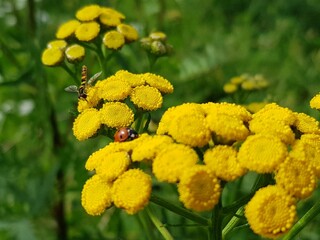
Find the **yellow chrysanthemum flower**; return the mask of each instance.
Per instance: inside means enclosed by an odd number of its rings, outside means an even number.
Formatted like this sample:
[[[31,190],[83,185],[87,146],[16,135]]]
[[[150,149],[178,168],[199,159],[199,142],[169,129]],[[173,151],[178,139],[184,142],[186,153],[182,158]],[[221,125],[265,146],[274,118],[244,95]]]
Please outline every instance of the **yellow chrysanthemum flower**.
[[[73,133],[76,138],[80,141],[86,140],[87,139],[95,134],[100,127],[101,124],[99,111],[97,109],[92,108],[88,109],[87,109],[80,113],[74,121],[73,124]]]
[[[129,72],[126,70],[120,70],[116,72],[115,77],[127,82],[131,87],[133,87],[140,86],[145,84],[145,80],[142,78],[141,74],[136,74]]]
[[[47,66],[56,66],[60,64],[64,59],[64,54],[62,49],[58,48],[48,48],[43,51],[41,59],[42,63]]]
[[[231,94],[237,91],[238,90],[238,86],[232,83],[226,83],[225,85],[224,83],[223,89],[225,93],[230,94]]]
[[[219,181],[215,175],[205,166],[201,165],[197,165],[185,170],[182,176],[178,185],[179,199],[184,205],[186,208],[191,209],[197,211],[207,211],[212,210],[219,200],[221,193],[221,189]]]
[[[126,104],[119,102],[106,102],[100,110],[101,122],[112,128],[117,128],[130,126],[132,123],[134,119],[134,115],[132,111]]]
[[[295,113],[296,119],[296,121],[294,125],[300,132],[305,133],[319,133],[319,122],[314,118],[306,114],[302,113]]]
[[[99,17],[101,12],[101,9],[99,5],[93,4],[92,5],[88,5],[83,7],[76,12],[76,18],[81,21],[91,21]]]
[[[87,86],[85,90],[85,91],[87,95],[86,99],[79,99],[77,108],[78,112],[81,112],[85,110],[86,109],[96,107],[101,99],[98,94],[98,88],[95,86],[92,87],[88,86]]]
[[[161,76],[151,73],[145,73],[140,76],[144,79],[146,83],[152,87],[153,87],[157,88],[160,92],[165,93],[172,93],[174,89],[171,83],[166,79]]]
[[[292,196],[288,195],[285,190],[278,186],[271,186],[271,185],[260,189],[255,193],[254,197],[250,200],[245,209],[245,215],[251,228],[255,233],[268,238],[276,238],[285,233],[292,227],[297,215],[296,209],[295,200]]]
[[[99,97],[105,100],[110,101],[119,101],[123,100],[128,97],[131,92],[131,87],[127,82],[117,78],[114,76],[112,76],[104,80],[98,81],[95,86],[99,89],[98,93]]]
[[[153,136],[149,136],[138,144],[133,150],[131,155],[132,161],[153,160],[163,148],[174,142],[173,141],[169,136],[163,135],[155,135]]]
[[[94,175],[94,176],[87,180],[83,188],[81,196],[81,204],[88,214],[93,215],[100,215],[104,212],[106,208],[110,207],[112,203],[111,192],[111,183],[108,182],[102,179],[98,175]]]
[[[230,80],[231,83],[233,84],[238,85],[242,84],[245,79],[243,76],[235,76],[237,77],[232,77]]]
[[[311,166],[305,161],[298,159],[289,157],[282,163],[281,163],[276,172],[275,177],[276,183],[282,187],[291,195],[298,198],[303,199],[308,197],[312,194],[316,187],[317,178]]]
[[[149,37],[153,40],[155,40],[166,41],[167,37],[165,33],[161,32],[157,31],[159,32],[153,32],[149,34]]]
[[[319,110],[320,108],[320,94],[318,94],[314,96],[310,101],[310,106],[311,108]]]
[[[225,181],[232,181],[242,176],[246,173],[246,169],[242,167],[239,163],[237,159],[237,151],[233,147],[224,145],[218,145],[213,148],[206,151],[203,158],[206,165],[216,176]]]
[[[130,163],[130,158],[128,153],[123,151],[119,151],[121,152],[117,152],[106,154],[95,169],[97,174],[107,181],[112,181],[114,180],[126,171]]]
[[[287,147],[280,139],[275,136],[271,135],[266,135],[258,134],[256,135],[249,136],[246,140],[241,146],[238,153],[238,158],[239,162],[243,167],[256,172],[261,173],[270,173],[274,171],[285,159],[287,155]]]
[[[121,24],[117,25],[117,31],[121,33],[125,38],[126,42],[131,42],[137,40],[139,36],[138,37],[138,33],[136,29],[130,25],[126,24]]]
[[[92,153],[89,157],[86,162],[85,167],[88,171],[92,171],[96,169],[101,163],[104,159],[110,152],[106,148],[102,148]]]
[[[252,113],[255,113],[262,109],[264,106],[265,108],[265,105],[269,103],[265,102],[251,102],[253,103],[249,103],[248,105],[245,105],[245,108]]]
[[[76,63],[80,62],[84,59],[85,55],[85,48],[77,44],[75,44],[70,46],[65,50],[65,54],[68,61],[72,63]]]
[[[85,22],[80,24],[75,31],[75,35],[77,39],[81,41],[88,42],[94,40],[98,35],[100,31],[100,26],[97,22],[93,21],[89,22]]]
[[[130,95],[130,99],[137,107],[147,111],[153,111],[158,109],[162,107],[163,100],[162,96],[159,90],[153,87],[147,86],[138,86],[134,88],[133,88],[131,93]]]
[[[112,189],[112,196],[114,203],[116,207],[124,209],[128,214],[134,214],[143,209],[148,203],[150,198],[152,187],[151,177],[139,169],[130,169],[120,176],[114,183]]]
[[[256,89],[256,85],[254,81],[245,80],[245,82],[244,80],[241,84],[241,88],[244,90],[249,91],[254,90]]]
[[[58,48],[62,50],[66,50],[65,49],[67,46],[67,42],[64,40],[55,40],[48,42],[47,47],[48,48]]]
[[[56,34],[56,38],[61,39],[66,39],[74,35],[75,31],[80,24],[80,22],[76,20],[70,20],[64,23],[59,26],[57,31]]]
[[[172,143],[163,148],[158,154],[154,160],[152,166],[154,175],[156,176],[159,181],[164,181],[168,182],[173,183],[178,181],[185,170],[190,168],[195,165],[199,161],[198,156],[196,152],[192,148],[182,144],[178,144]]]
[[[218,136],[227,141],[232,140],[236,141],[241,140],[245,140],[250,133],[248,129],[242,120],[231,115],[221,114],[212,112],[207,115],[206,120],[209,129],[213,132]]]
[[[102,7],[101,9],[101,13],[99,17],[100,22],[104,25],[108,27],[115,27],[120,24],[123,19],[125,19],[125,16],[121,13],[111,8]]]
[[[106,47],[110,49],[118,50],[119,49],[125,44],[125,40],[124,35],[114,30],[113,30],[106,32],[103,38],[103,42]]]

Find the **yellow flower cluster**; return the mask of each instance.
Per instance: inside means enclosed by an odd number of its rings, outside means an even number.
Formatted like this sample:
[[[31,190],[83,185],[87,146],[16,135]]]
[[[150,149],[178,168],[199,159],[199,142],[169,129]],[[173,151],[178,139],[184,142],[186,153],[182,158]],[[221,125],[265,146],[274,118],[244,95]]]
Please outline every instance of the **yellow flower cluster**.
[[[266,88],[269,84],[268,80],[263,77],[263,76],[258,74],[256,75],[242,74],[242,75],[234,77],[231,78],[229,82],[228,82],[223,86],[224,92],[228,94],[232,94],[236,92],[241,90],[248,91],[258,90]]]
[[[137,109],[141,109],[145,111],[152,111],[161,107],[163,100],[163,94],[172,93],[173,91],[173,87],[171,83],[161,76],[149,73],[139,74],[134,74],[124,70],[119,70],[116,74],[102,80],[100,80],[93,86],[86,87],[86,99],[79,99],[78,104],[78,110],[80,113],[73,123],[73,132],[76,138],[81,141],[89,138],[95,135],[102,125],[116,129],[130,126],[134,120],[134,111],[124,102],[128,98]]]
[[[108,49],[117,50],[121,48],[125,44],[138,40],[138,32],[133,26],[123,23],[125,16],[121,13],[111,8],[104,7],[94,4],[83,7],[76,12],[75,17],[77,18],[66,21],[59,26],[56,32],[56,36],[57,40],[52,41],[48,43],[47,48],[43,51],[42,58],[42,63],[47,66],[55,66],[61,64],[65,59],[71,63],[77,63],[83,60],[85,56],[85,49],[82,43],[90,43],[95,42],[99,47],[102,43]],[[102,38],[102,42],[97,41]],[[101,35],[101,38],[97,37]]]
[[[165,33],[161,32],[151,32],[148,37],[142,38],[140,41],[142,47],[148,52],[157,56],[162,56],[169,55],[172,51],[172,46],[167,43],[167,37]]]

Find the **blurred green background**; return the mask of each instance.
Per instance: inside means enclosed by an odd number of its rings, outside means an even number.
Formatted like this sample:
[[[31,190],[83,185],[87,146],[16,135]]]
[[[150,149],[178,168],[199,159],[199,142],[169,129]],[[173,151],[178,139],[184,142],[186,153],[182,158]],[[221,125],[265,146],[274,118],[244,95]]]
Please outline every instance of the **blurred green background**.
[[[320,2],[316,0],[278,0],[262,1],[234,0],[226,1],[204,0],[200,1],[164,0],[105,1],[55,0],[0,0],[0,192],[0,239],[147,239],[143,231],[142,216],[129,216],[118,210],[110,209],[100,217],[93,217],[86,214],[81,206],[80,195],[82,187],[89,175],[83,166],[89,154],[108,143],[101,137],[83,142],[76,141],[72,134],[72,121],[74,117],[71,112],[77,100],[75,95],[66,93],[63,89],[67,86],[73,84],[71,78],[60,68],[48,68],[41,64],[41,54],[48,41],[53,40],[58,25],[70,19],[80,7],[92,3],[113,7],[126,15],[126,22],[135,26],[142,38],[152,31],[159,30],[167,33],[168,41],[174,48],[173,56],[160,58],[154,69],[154,73],[160,74],[173,83],[176,92],[166,97],[163,108],[152,114],[153,121],[157,122],[167,107],[187,102],[231,101],[223,91],[223,86],[230,78],[244,73],[261,74],[271,82],[268,89],[252,95],[246,103],[265,100],[274,101],[283,106],[318,117],[318,112],[309,108],[309,100],[320,91]],[[111,62],[109,71],[113,73],[122,68],[137,73],[148,71],[148,57],[137,42],[123,48],[117,58]],[[205,230],[191,225],[170,213],[162,214],[168,223],[185,226],[168,226],[175,239],[206,239]],[[319,216],[301,232],[298,239],[320,239]],[[237,229],[228,239],[261,239],[247,229]],[[95,58],[85,60],[91,74],[100,70]],[[301,215],[319,196],[318,192],[301,204]],[[171,191],[164,196],[176,200]],[[161,239],[160,235],[155,235],[155,239]]]

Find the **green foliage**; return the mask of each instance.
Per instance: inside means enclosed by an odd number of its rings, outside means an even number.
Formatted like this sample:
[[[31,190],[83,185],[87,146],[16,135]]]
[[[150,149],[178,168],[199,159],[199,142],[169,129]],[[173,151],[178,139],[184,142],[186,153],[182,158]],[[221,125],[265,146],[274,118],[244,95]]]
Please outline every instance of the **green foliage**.
[[[47,68],[40,63],[41,53],[48,41],[53,39],[57,26],[72,17],[77,8],[93,2],[76,0],[66,1],[23,1],[1,0],[0,8],[0,128],[0,239],[45,239],[75,239],[162,239],[152,222],[144,222],[143,216],[133,217],[113,208],[101,217],[89,217],[80,205],[80,193],[83,185],[88,176],[84,168],[85,161],[92,152],[105,145],[107,141],[101,137],[79,144],[72,135],[73,110],[77,99],[75,95],[65,93],[63,89],[72,83],[72,79],[60,68]],[[272,82],[267,91],[249,98],[246,103],[267,99],[301,112],[316,116],[316,112],[309,109],[308,102],[320,90],[320,23],[318,19],[320,4],[317,0],[305,1],[216,1],[212,0],[192,1],[147,0],[123,1],[94,1],[113,7],[127,15],[126,21],[136,26],[142,38],[155,30],[165,32],[174,50],[173,55],[158,59],[153,71],[172,81],[176,91],[165,100],[163,108],[151,116],[156,123],[168,107],[186,102],[230,101],[229,97],[224,93],[222,87],[231,77],[245,73],[262,74]],[[123,48],[110,63],[108,71],[111,75],[121,68],[137,73],[148,71],[149,62],[147,56],[137,43]],[[150,205],[151,211],[160,216],[175,239],[206,239],[205,229],[192,226],[192,222]],[[320,217],[316,217],[300,234],[300,239],[318,239]],[[229,239],[260,239],[246,227],[230,233]],[[175,188],[154,186],[158,192],[176,203]],[[100,70],[95,58],[91,56],[85,62],[89,67],[90,75]],[[305,213],[319,197],[319,192],[302,204],[301,215]],[[225,191],[236,192],[238,188],[245,192],[246,179],[241,183],[235,183]],[[149,232],[143,231],[144,227],[150,228]]]

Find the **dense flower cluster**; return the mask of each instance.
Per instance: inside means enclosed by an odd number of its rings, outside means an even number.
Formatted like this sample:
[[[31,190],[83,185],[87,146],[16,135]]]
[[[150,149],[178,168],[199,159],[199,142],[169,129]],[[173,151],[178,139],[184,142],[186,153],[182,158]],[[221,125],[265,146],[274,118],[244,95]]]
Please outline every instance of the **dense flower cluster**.
[[[108,49],[115,50],[121,49],[124,44],[138,40],[138,32],[133,26],[123,23],[125,16],[121,13],[112,8],[104,7],[94,4],[83,7],[76,12],[75,17],[77,18],[66,21],[59,26],[56,32],[56,40],[51,41],[47,44],[47,48],[43,51],[42,58],[42,63],[47,66],[55,66],[61,64],[65,59],[71,63],[77,63],[82,61],[85,56],[85,47],[90,43],[99,52],[102,46]]]
[[[169,55],[172,51],[172,46],[167,43],[167,37],[165,33],[161,32],[151,32],[148,37],[142,38],[140,41],[141,45],[147,52],[155,55],[161,57],[159,56],[164,56]]]
[[[93,86],[87,86],[85,90],[87,95],[85,99],[80,98],[78,102],[78,110],[80,113],[73,123],[73,132],[76,138],[81,141],[89,138],[95,135],[102,125],[107,127],[116,129],[130,126],[134,121],[134,114],[138,111],[153,111],[160,108],[163,102],[163,94],[171,93],[173,91],[173,87],[171,83],[161,76],[149,73],[139,74],[134,74],[124,70],[120,70],[114,75],[102,80],[100,80]],[[134,110],[127,105],[126,99],[130,100],[135,108]]]

